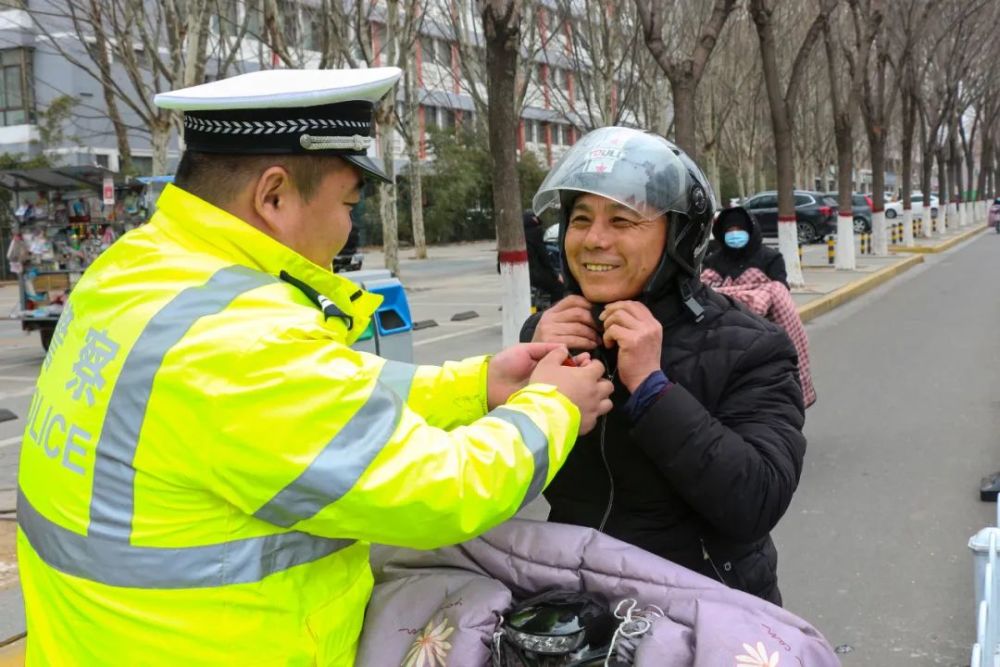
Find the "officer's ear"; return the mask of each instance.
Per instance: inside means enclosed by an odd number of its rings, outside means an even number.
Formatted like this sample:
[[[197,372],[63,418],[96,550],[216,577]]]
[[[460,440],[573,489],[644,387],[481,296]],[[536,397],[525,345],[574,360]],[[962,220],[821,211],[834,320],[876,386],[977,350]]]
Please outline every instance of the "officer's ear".
[[[252,205],[257,218],[271,230],[276,231],[286,228],[288,223],[296,218],[300,202],[300,198],[298,190],[295,186],[287,169],[282,166],[275,165],[269,167],[262,172],[252,187]]]

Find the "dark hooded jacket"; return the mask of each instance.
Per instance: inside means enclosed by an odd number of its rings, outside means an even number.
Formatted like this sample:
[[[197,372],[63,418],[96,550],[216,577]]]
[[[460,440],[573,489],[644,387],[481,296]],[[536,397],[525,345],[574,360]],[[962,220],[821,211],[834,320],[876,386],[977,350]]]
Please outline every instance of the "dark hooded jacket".
[[[553,302],[561,299],[565,291],[559,280],[558,274],[549,259],[544,242],[544,229],[539,219],[532,212],[524,212],[523,221],[529,269],[529,278],[531,286],[542,290],[548,294]]]
[[[731,207],[721,211],[713,226],[713,235],[718,242],[715,247],[704,260],[703,268],[715,270],[723,278],[737,278],[750,268],[757,268],[774,281],[780,282],[788,287],[786,269],[784,259],[780,252],[763,244],[763,238],[758,223],[752,214],[742,207]],[[739,249],[729,248],[724,241],[724,232],[735,224],[750,233],[749,243],[744,247]]]
[[[630,394],[616,377],[616,349],[593,352],[604,362],[614,381],[613,408],[590,433],[581,437],[544,495],[551,505],[550,520],[592,527],[726,584],[780,605],[781,597],[777,585],[777,555],[770,533],[789,505],[801,473],[806,443],[803,433],[804,410],[795,349],[782,328],[756,316],[692,278],[675,276],[659,290],[640,297],[663,327],[661,367],[671,383],[633,424],[623,408]],[[680,296],[688,289],[705,313],[698,322]],[[522,329],[521,341],[530,341],[541,314],[530,317]],[[569,292],[580,293],[575,281],[564,273]]]

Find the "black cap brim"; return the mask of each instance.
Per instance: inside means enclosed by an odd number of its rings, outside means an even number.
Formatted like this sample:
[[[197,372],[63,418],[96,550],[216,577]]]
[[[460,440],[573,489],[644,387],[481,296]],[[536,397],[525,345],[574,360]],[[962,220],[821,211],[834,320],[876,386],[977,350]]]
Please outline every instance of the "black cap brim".
[[[338,156],[360,168],[367,175],[372,176],[386,183],[392,183],[392,180],[381,166],[366,155],[357,155],[339,154]]]

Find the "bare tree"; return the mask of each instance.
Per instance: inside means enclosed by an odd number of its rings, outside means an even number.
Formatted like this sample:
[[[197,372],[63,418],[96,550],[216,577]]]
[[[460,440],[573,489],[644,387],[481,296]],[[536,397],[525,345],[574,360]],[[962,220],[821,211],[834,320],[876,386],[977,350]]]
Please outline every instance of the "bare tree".
[[[682,32],[685,26],[696,24],[694,8],[702,7],[702,3],[657,3],[650,0],[636,0],[636,6],[643,29],[644,38],[647,48],[670,82],[673,100],[675,129],[674,134],[676,144],[693,158],[697,159],[695,98],[698,86],[725,23],[735,6],[735,0],[715,0],[711,7],[711,12],[703,21],[696,21],[700,26],[693,47],[682,52],[684,39]],[[678,13],[669,17],[666,10]],[[669,31],[666,40],[664,34],[665,27]]]
[[[837,156],[838,204],[839,211],[836,256],[837,269],[855,270],[856,266],[852,198],[853,192],[852,175],[854,167],[853,150],[854,144],[853,129],[855,93],[860,86],[859,78],[864,71],[862,64],[867,62],[874,37],[871,27],[858,21],[853,14],[846,18],[833,14],[825,24],[823,32],[827,68],[830,86],[829,97],[832,108],[834,133]],[[852,35],[853,39],[845,45],[837,27]],[[849,28],[842,27],[847,21]]]
[[[798,238],[793,193],[793,154],[792,150],[793,120],[792,108],[797,101],[803,72],[814,43],[818,41],[824,25],[837,0],[821,0],[818,13],[811,23],[795,55],[786,87],[782,92],[777,60],[778,45],[775,30],[775,0],[750,0],[750,12],[757,30],[764,78],[771,115],[777,172],[779,223],[779,249],[785,258],[790,285],[801,286],[804,282],[797,251]]]
[[[342,55],[353,67],[359,59],[369,66],[396,66],[406,71],[409,63],[413,60],[427,5],[425,0],[357,0],[347,5],[349,24],[353,26],[353,45],[349,38],[337,39]],[[410,120],[399,117],[396,95],[388,95],[376,106],[374,115],[380,155],[385,163],[385,170],[392,182],[378,185],[379,209],[383,235],[383,248],[386,267],[399,276],[398,222],[396,195],[394,184],[396,174],[393,142],[394,130],[398,131],[409,150],[419,139],[419,135],[408,130]],[[418,216],[413,223],[421,228],[415,232],[415,237],[423,237],[422,216]],[[411,170],[411,178],[421,179],[420,170]],[[412,112],[417,105],[404,104],[404,108]],[[416,85],[411,77],[409,84],[404,81],[404,99],[406,85]],[[417,253],[426,255],[425,249]]]
[[[584,131],[604,126],[619,124],[625,120],[635,121],[639,115],[635,104],[645,76],[640,75],[642,65],[648,62],[638,57],[639,41],[636,26],[638,22],[634,6],[623,2],[611,12],[606,0],[557,0],[558,13],[567,27],[564,46],[561,39],[555,46],[564,48],[547,48],[544,52],[545,62],[555,67],[566,66],[573,75],[572,85],[552,87],[558,106],[566,119]]]
[[[920,91],[926,78],[930,55],[936,51],[937,43],[927,49],[926,42],[931,27],[930,20],[937,4],[937,0],[908,0],[899,22],[893,22],[894,33],[893,41],[903,47],[897,51],[898,57],[890,62],[895,69],[901,107],[902,186],[904,218],[904,243],[909,246],[914,244],[912,231],[914,214],[912,210],[913,152],[918,116]],[[929,190],[925,188],[920,228],[923,236],[929,237],[931,233],[931,211]],[[939,31],[937,40],[942,39]]]
[[[500,268],[504,285],[503,304],[503,344],[508,345],[517,341],[520,327],[529,314],[530,292],[525,240],[520,218],[520,191],[517,167],[516,134],[519,120],[515,101],[520,44],[521,0],[484,0],[482,4],[482,23],[485,40],[489,106],[489,124],[490,150],[494,164],[493,208],[497,229]]]
[[[73,0],[43,0],[35,11],[29,13],[43,38],[62,57],[92,77],[100,84],[109,119],[116,133],[119,152],[127,169],[131,160],[129,132],[148,133],[153,147],[153,173],[166,173],[168,144],[173,131],[179,127],[180,115],[173,111],[160,109],[152,103],[157,92],[198,84],[204,81],[210,52],[221,62],[231,62],[240,45],[238,40],[213,40],[209,22],[220,4],[215,0],[172,0],[153,4],[142,0],[118,0],[77,2]],[[123,109],[135,116],[138,122],[130,125],[122,113]],[[73,37],[69,41],[64,38],[67,33]]]

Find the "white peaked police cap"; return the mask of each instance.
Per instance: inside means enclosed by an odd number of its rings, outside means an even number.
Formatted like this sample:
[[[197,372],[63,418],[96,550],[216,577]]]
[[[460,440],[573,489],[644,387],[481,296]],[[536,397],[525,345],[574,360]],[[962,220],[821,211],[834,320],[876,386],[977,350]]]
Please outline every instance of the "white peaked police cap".
[[[402,73],[398,67],[360,69],[320,70],[279,69],[258,71],[156,95],[153,102],[159,107],[184,111],[184,137],[187,150],[209,153],[257,155],[270,154],[333,154],[353,163],[365,172],[385,181],[389,180],[383,168],[366,155],[372,141],[374,105],[389,92]]]

